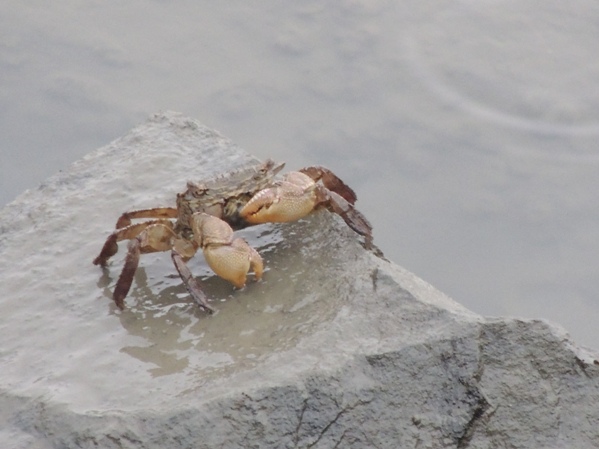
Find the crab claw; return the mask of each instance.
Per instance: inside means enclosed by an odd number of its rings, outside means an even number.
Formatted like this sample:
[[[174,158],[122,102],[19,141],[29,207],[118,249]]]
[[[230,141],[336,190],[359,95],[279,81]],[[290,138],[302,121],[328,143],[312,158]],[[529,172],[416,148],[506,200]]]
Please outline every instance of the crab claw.
[[[277,183],[272,187],[263,190],[259,192],[244,206],[240,212],[241,217],[249,223],[256,224],[270,222],[289,222],[298,220],[306,216],[313,210],[317,203],[314,187],[314,183],[310,178],[303,174],[298,172],[293,172],[288,174],[284,180]]]
[[[220,277],[234,284],[238,288],[245,287],[248,271],[253,270],[257,280],[261,278],[263,273],[263,262],[258,252],[254,249],[243,239],[234,237],[233,231],[228,224],[216,217],[203,213],[195,213],[192,218],[192,225],[194,233],[202,249],[206,260],[211,269]]]

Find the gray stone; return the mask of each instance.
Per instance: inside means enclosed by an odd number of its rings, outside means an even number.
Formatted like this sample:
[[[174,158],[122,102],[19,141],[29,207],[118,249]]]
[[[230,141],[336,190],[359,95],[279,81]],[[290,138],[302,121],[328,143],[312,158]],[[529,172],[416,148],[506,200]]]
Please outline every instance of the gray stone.
[[[597,353],[577,347],[560,328],[540,320],[486,319],[467,310],[414,275],[362,248],[358,236],[339,218],[324,210],[294,224],[256,226],[240,233],[262,253],[268,268],[264,280],[239,291],[211,275],[200,254],[190,262],[190,268],[202,281],[218,312],[210,317],[199,310],[187,296],[167,253],[144,255],[123,313],[109,299],[122,263],[124,245],[106,272],[91,264],[121,211],[172,204],[188,179],[199,180],[253,162],[254,158],[214,131],[176,113],[157,114],[124,137],[80,160],[33,191],[27,191],[0,212],[0,283],[2,294],[0,365],[0,446],[18,448],[399,448],[590,448],[599,446],[599,365]]]

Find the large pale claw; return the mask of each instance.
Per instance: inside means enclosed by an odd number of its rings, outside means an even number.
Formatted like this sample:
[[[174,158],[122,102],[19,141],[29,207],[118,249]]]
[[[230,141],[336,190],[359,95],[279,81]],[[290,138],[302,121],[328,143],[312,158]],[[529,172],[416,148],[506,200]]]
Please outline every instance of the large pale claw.
[[[314,208],[316,204],[314,189],[309,188],[307,189],[295,183],[285,181],[281,181],[276,186],[262,190],[255,195],[242,209],[240,213],[243,219],[252,224],[256,224],[270,222],[289,222],[298,220],[309,214]],[[293,175],[302,175],[297,172]]]
[[[261,258],[257,252],[252,248],[242,238],[237,238],[232,241],[230,245],[223,245],[204,248],[204,255],[208,264],[215,273],[220,277],[232,283],[238,288],[243,288],[247,280],[247,274],[252,267],[257,279],[261,278],[263,270],[263,263]]]
[[[263,272],[263,264],[261,256],[241,238],[234,238],[233,230],[227,223],[215,217],[202,213],[195,213],[192,219],[192,226],[195,234],[200,241],[206,261],[212,270],[220,277],[233,283],[236,287],[241,288],[246,284],[247,274],[250,270],[254,271],[256,279],[260,279]]]
[[[272,221],[273,215],[273,211],[276,212],[279,207],[277,204],[280,200],[277,194],[277,188],[267,188],[255,194],[245,206],[240,210],[240,216],[249,223],[256,224]]]

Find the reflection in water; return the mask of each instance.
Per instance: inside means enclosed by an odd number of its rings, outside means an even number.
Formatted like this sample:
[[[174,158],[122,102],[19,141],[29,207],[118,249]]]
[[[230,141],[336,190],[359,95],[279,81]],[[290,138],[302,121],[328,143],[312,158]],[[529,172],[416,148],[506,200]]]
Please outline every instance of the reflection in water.
[[[218,312],[210,316],[199,309],[190,299],[179,278],[168,276],[174,269],[155,276],[146,274],[158,268],[168,270],[169,257],[154,266],[148,264],[148,258],[143,258],[127,301],[127,310],[117,313],[123,326],[130,334],[141,338],[140,344],[123,346],[120,351],[148,365],[148,371],[153,377],[185,372],[196,378],[199,386],[212,377],[251,367],[269,355],[294,347],[302,335],[310,332],[316,325],[332,318],[341,305],[329,299],[336,296],[327,292],[340,291],[336,281],[323,278],[321,267],[338,268],[342,266],[341,255],[333,249],[339,242],[338,229],[328,212],[324,211],[296,223],[258,226],[240,232],[263,256],[266,267],[264,278],[261,282],[250,282],[243,290],[236,290],[232,285],[212,274],[198,276]],[[104,291],[109,298],[112,293],[112,285]],[[200,271],[192,264],[194,275]],[[116,270],[121,267],[115,263]]]

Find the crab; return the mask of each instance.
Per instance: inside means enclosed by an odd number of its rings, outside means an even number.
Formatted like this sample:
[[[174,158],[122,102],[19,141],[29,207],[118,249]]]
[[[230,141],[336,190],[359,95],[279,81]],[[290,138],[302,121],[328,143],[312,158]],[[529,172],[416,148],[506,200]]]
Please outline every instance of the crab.
[[[352,189],[326,167],[314,166],[287,173],[279,179],[275,178],[285,165],[269,159],[262,163],[225,174],[200,183],[188,182],[186,190],[177,195],[176,207],[162,207],[124,212],[117,221],[116,228],[107,238],[99,254],[92,262],[106,268],[109,258],[118,252],[118,242],[129,239],[127,255],[113,294],[113,300],[119,309],[125,309],[125,299],[131,287],[141,254],[165,251],[169,251],[177,271],[190,295],[200,307],[210,313],[214,311],[200,285],[185,263],[200,249],[212,271],[238,288],[245,287],[249,271],[253,271],[256,280],[261,279],[263,272],[263,258],[243,238],[235,237],[234,230],[262,223],[283,223],[301,219],[316,209],[324,207],[341,216],[351,229],[363,237],[365,246],[371,246],[371,224],[354,206],[356,196]],[[132,222],[137,219],[149,219],[145,221]]]

